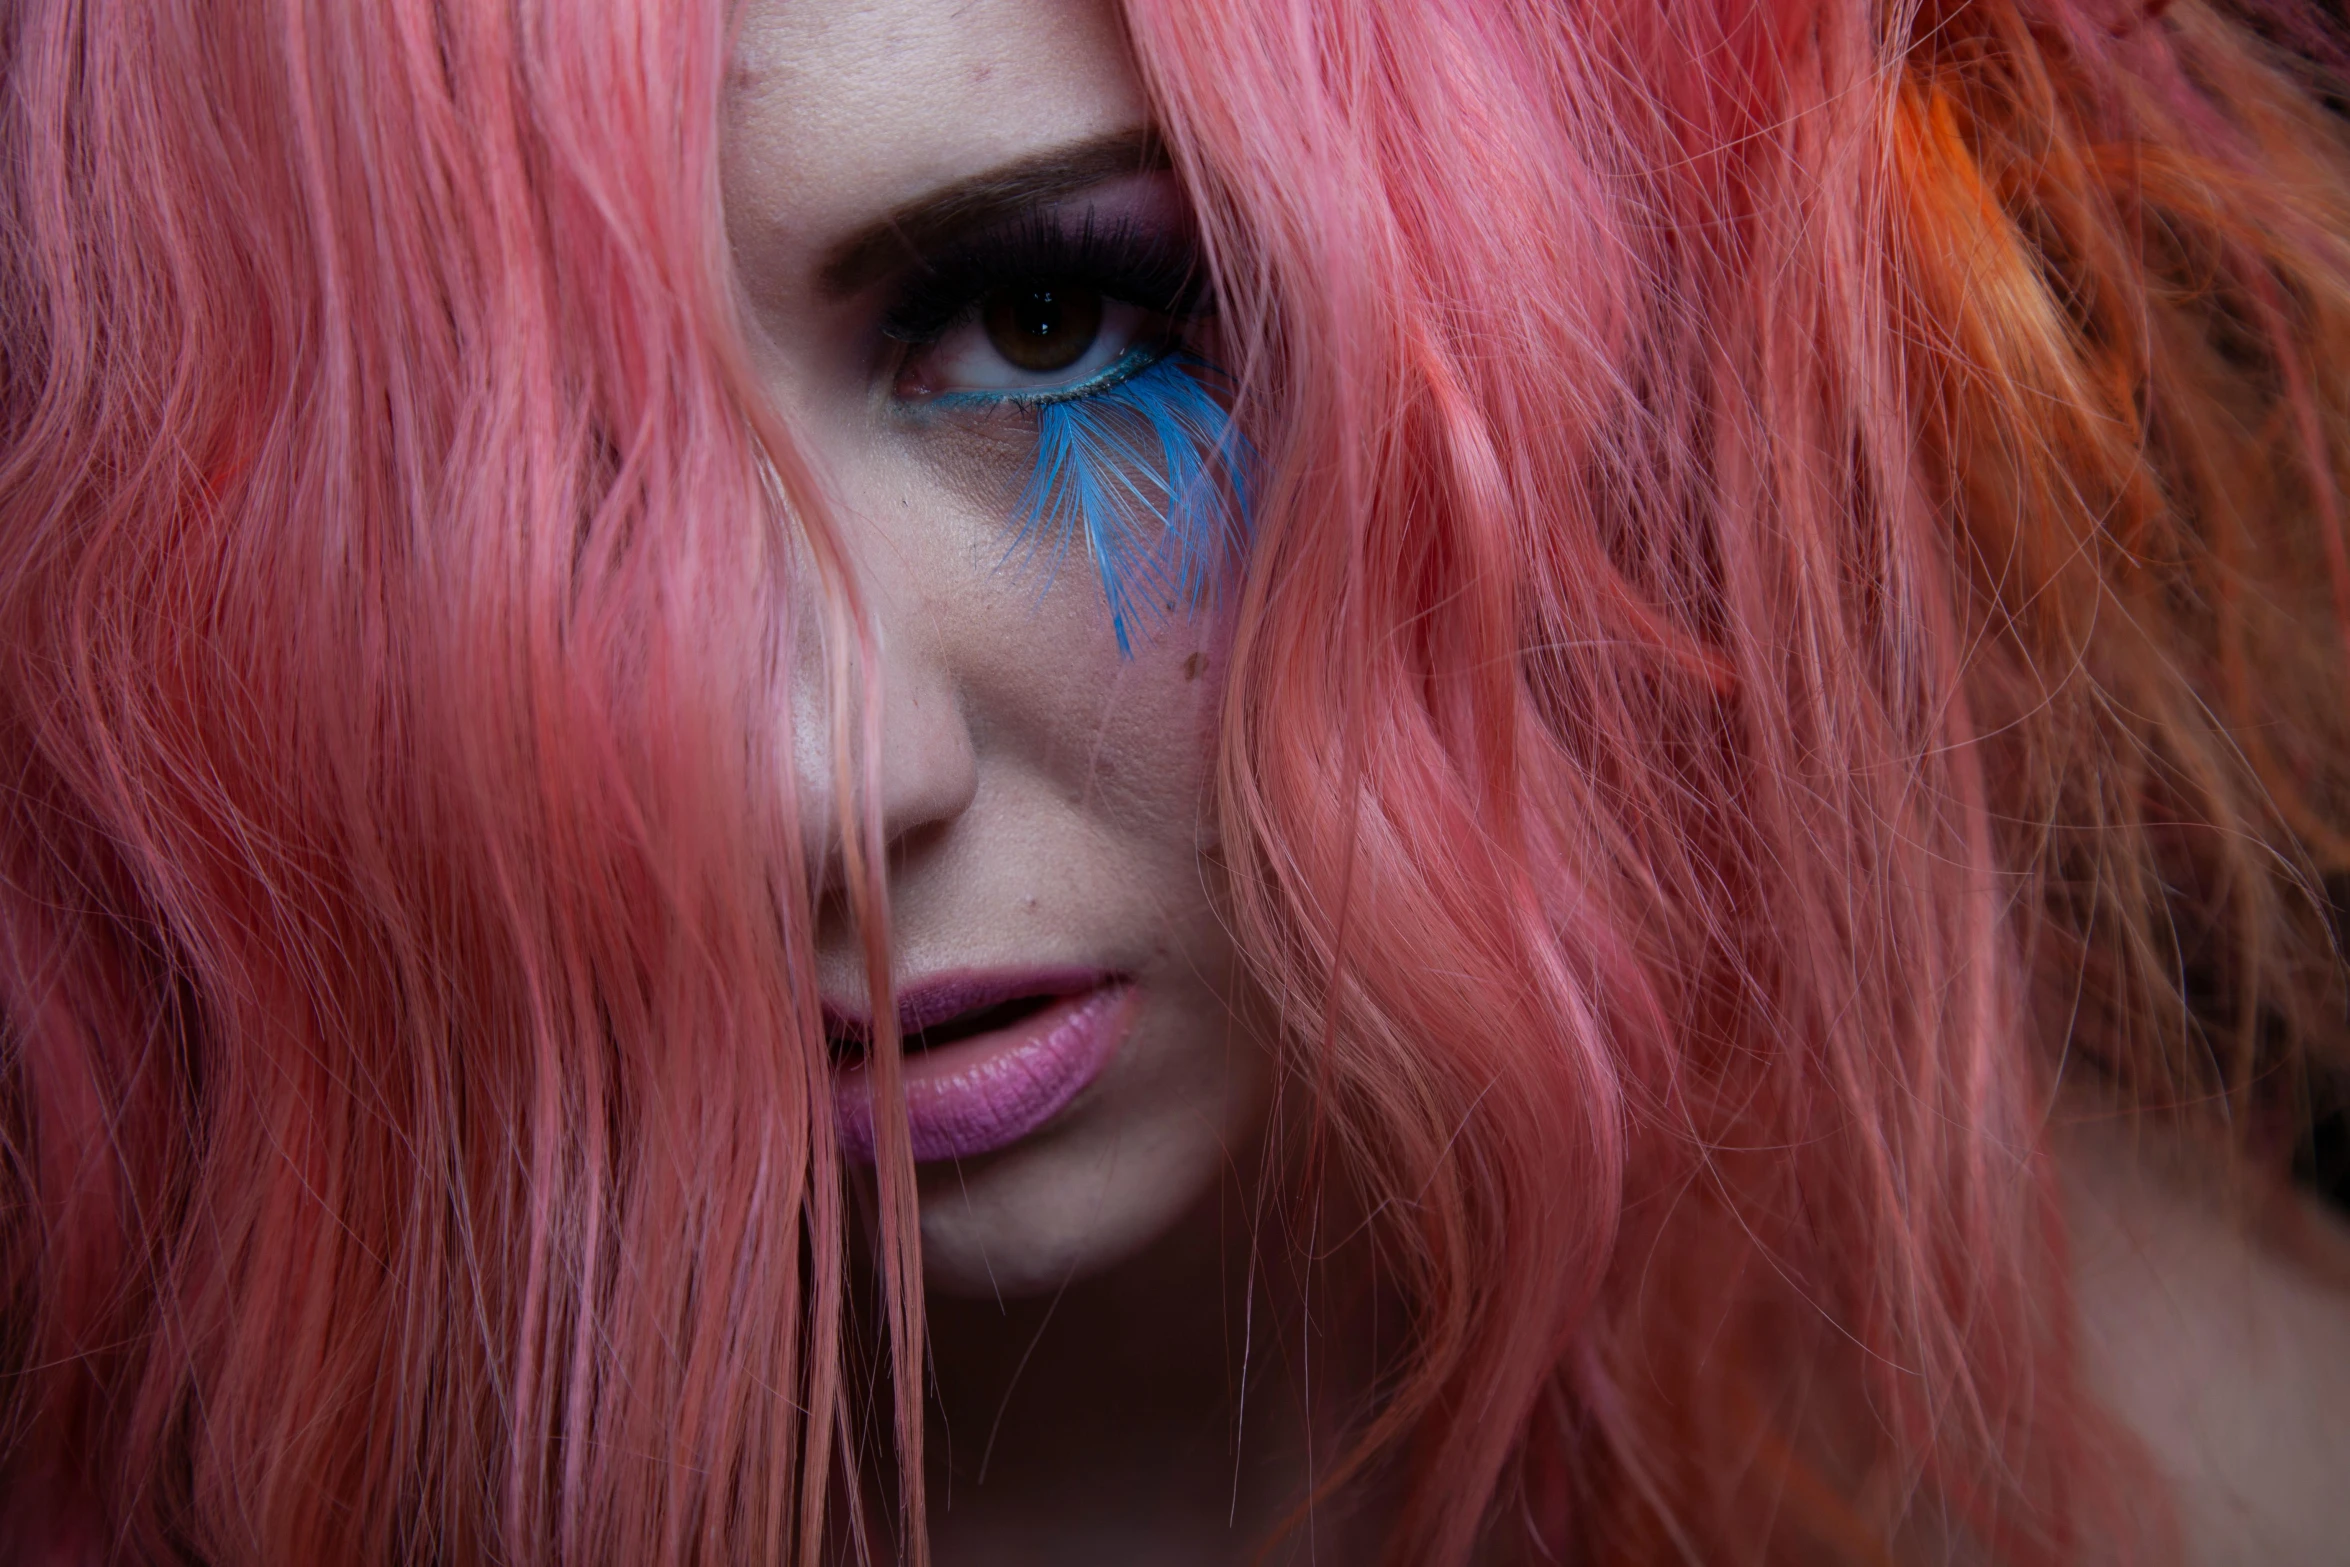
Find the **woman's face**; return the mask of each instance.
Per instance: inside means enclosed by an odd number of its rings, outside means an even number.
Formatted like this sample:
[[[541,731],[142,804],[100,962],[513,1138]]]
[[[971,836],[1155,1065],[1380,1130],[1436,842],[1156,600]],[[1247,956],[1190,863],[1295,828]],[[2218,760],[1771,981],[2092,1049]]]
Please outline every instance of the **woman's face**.
[[[1159,591],[1136,594],[1125,617],[1126,656],[1094,560],[1046,519],[1023,535],[1022,517],[1048,401],[1117,381],[1176,341],[1198,348],[1202,307],[1182,196],[1142,136],[1148,115],[1113,12],[1089,0],[749,0],[730,90],[726,185],[730,234],[761,332],[754,349],[768,390],[823,477],[879,633],[883,705],[881,765],[895,977],[908,1038],[909,1117],[920,1167],[924,1250],[932,1286],[972,1293],[1046,1290],[1126,1256],[1161,1233],[1251,1148],[1268,1074],[1233,946],[1217,912],[1212,830],[1204,806],[1222,658],[1215,622]],[[843,1144],[871,1144],[857,1040],[866,1004],[860,948],[834,899],[819,924],[819,960],[844,1092]],[[821,719],[801,723],[803,799],[813,843],[834,833]]]

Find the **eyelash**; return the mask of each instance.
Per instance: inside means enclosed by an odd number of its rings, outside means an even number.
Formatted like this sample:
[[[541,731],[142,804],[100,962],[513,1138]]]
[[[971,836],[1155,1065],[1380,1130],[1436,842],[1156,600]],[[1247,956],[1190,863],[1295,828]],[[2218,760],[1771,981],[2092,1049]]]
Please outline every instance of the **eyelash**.
[[[883,330],[888,337],[917,347],[933,343],[971,317],[989,292],[1017,283],[1048,277],[1068,287],[1095,291],[1181,321],[1212,315],[1212,297],[1196,247],[1163,229],[1123,219],[1104,226],[1088,211],[1074,225],[1050,208],[1031,211],[1021,220],[942,249],[900,282],[897,298],[884,317]]]
[[[1137,345],[1080,383],[1036,390],[961,390],[924,400],[936,412],[1010,408],[1033,413],[1037,423],[1036,464],[1015,508],[1017,531],[1004,559],[1047,560],[1048,585],[1080,536],[1101,583],[1121,656],[1132,657],[1134,631],[1181,605],[1202,605],[1236,564],[1247,543],[1254,451],[1228,415],[1231,381],[1220,368],[1170,342]],[[1074,230],[1041,211],[1017,225],[944,252],[904,283],[884,322],[885,333],[917,352],[971,321],[992,290],[1042,278],[1123,301],[1180,323],[1213,314],[1203,267],[1191,246],[1127,222],[1100,228],[1089,215]],[[1164,524],[1154,538],[1146,519]]]

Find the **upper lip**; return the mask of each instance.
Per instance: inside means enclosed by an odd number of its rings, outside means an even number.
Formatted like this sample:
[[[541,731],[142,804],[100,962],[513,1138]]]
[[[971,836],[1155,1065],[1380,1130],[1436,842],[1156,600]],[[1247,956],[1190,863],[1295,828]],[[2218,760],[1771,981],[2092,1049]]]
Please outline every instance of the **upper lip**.
[[[901,1037],[932,1028],[959,1016],[1025,998],[1057,998],[1084,994],[1114,980],[1115,974],[1096,968],[1055,967],[1022,969],[950,970],[906,982],[896,987],[897,1019]],[[871,1037],[871,1015],[867,1007],[829,995],[823,999],[824,1027],[833,1037],[860,1042]]]

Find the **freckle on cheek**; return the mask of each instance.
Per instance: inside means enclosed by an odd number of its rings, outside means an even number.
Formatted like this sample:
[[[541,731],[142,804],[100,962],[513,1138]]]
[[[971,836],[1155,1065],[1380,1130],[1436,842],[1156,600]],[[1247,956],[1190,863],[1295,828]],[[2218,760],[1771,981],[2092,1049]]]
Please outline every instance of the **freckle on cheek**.
[[[1195,651],[1185,659],[1183,666],[1184,678],[1188,681],[1196,681],[1204,670],[1207,661],[1205,655]]]

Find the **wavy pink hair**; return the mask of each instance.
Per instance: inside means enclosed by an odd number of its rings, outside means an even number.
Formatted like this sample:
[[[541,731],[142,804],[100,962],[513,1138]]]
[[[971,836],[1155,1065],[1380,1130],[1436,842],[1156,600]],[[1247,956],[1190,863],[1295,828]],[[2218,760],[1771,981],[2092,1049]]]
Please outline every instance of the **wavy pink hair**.
[[[1288,1016],[1288,1081],[1312,1103],[1298,1202],[1342,1185],[1370,1205],[1379,1279],[1414,1324],[1321,1485],[1404,1474],[1390,1560],[1890,1561],[1967,1540],[2005,1561],[2160,1555],[2120,1502],[2129,1449],[2080,1388],[2047,1127],[2062,1054],[2089,1092],[2274,1158],[2301,1052],[2340,1002],[2312,873],[2350,864],[2342,474],[2350,355],[2350,158],[2304,58],[2338,62],[2328,33],[2275,3],[1781,0],[1128,0],[1137,57],[1212,239],[1268,483],[1238,614],[1219,792],[1246,949]],[[0,1288],[0,1554],[25,1562],[816,1562],[921,1546],[919,1375],[899,1373],[890,1431],[867,1433],[859,1335],[913,1367],[923,1327],[903,1121],[883,1120],[883,1323],[856,1325],[780,682],[805,647],[826,648],[851,883],[869,933],[887,926],[858,758],[873,754],[860,614],[807,468],[744,374],[715,173],[728,20],[715,0],[639,0],[592,25],[535,3],[17,0],[0,28],[0,904]],[[895,1442],[900,1518],[864,1507],[867,1436]]]

